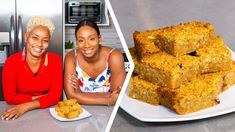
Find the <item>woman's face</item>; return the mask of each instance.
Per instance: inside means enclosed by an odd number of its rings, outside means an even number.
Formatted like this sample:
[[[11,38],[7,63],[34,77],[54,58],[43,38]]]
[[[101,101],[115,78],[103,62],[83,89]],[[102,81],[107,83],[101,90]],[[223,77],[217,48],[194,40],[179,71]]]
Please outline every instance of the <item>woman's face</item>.
[[[34,28],[29,32],[26,32],[25,35],[25,41],[27,45],[27,53],[28,53],[33,56],[36,57],[41,57],[46,51],[49,45],[50,37],[50,33],[48,28],[43,26],[38,26]]]
[[[95,29],[89,26],[83,26],[76,32],[77,46],[78,48],[84,57],[91,58],[95,56],[98,52],[100,40],[100,36],[97,33]]]

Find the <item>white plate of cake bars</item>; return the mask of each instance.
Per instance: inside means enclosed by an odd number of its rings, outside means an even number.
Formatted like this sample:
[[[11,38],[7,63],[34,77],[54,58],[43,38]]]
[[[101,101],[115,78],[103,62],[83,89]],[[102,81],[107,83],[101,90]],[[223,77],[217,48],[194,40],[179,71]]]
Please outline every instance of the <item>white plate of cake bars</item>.
[[[201,119],[217,116],[229,113],[235,111],[235,103],[234,99],[235,89],[235,85],[234,85],[220,95],[220,104],[216,106],[212,107],[196,112],[184,115],[180,115],[169,109],[161,105],[156,106],[145,103],[129,97],[127,91],[124,96],[121,104],[120,107],[132,116],[141,121],[148,122],[170,122],[185,121]]]
[[[176,112],[161,105],[156,105],[158,106],[148,104],[144,102],[134,99],[128,96],[128,89],[127,89],[122,101],[120,105],[120,107],[133,117],[141,121],[146,122],[170,122],[187,121],[201,119],[213,117],[229,113],[235,111],[235,103],[234,99],[235,89],[235,85],[233,85],[227,90],[220,94],[219,98],[220,100],[220,104],[216,105],[217,106],[212,107],[192,113],[184,115],[180,115],[176,113]],[[233,60],[235,60],[235,53],[231,50],[232,54]]]
[[[71,119],[65,118],[57,115],[57,113],[55,109],[56,108],[49,108],[50,114],[56,119],[60,121],[66,122],[69,121],[74,121],[79,120],[90,117],[91,115],[88,111],[83,108],[82,107],[83,111],[83,112],[79,114],[79,116],[75,118]]]

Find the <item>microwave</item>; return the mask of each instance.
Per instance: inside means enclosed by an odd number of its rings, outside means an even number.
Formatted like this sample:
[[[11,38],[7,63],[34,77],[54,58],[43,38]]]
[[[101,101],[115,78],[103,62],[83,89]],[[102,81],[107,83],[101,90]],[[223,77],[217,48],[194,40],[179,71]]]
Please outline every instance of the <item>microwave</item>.
[[[92,21],[97,23],[98,24],[102,23],[102,14],[101,14],[103,6],[101,5],[103,5],[101,1],[102,0],[78,0],[76,1],[69,1],[67,5],[67,13],[68,23],[75,24],[84,19],[88,19]]]

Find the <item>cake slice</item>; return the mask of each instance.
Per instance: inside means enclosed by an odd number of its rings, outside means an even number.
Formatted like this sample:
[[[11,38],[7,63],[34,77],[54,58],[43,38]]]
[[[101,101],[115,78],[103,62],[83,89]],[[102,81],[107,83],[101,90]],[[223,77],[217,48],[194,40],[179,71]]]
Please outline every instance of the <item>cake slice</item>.
[[[170,88],[166,87],[160,88],[158,90],[160,96],[159,101],[160,99],[160,104],[165,106],[169,108],[182,115],[194,112],[214,106],[218,104],[219,104],[219,99],[218,97],[220,93],[221,89],[223,85],[223,81],[222,77],[218,74],[210,73],[211,74],[206,74],[193,79],[192,80],[191,82],[180,86],[181,87],[175,88]]]
[[[159,96],[157,92],[157,90],[159,87],[159,86],[153,83],[145,81],[145,80],[138,78],[138,76],[135,76],[131,78],[129,88],[129,93],[128,95],[132,98],[148,103],[154,105],[158,105],[159,103]]]
[[[196,56],[200,57],[199,58],[200,64],[200,72],[203,73],[208,73],[222,71],[230,70],[231,69],[233,64],[232,57],[231,53],[225,44],[220,36],[217,37],[210,40],[208,45],[196,51]]]
[[[156,43],[155,44],[161,49],[174,56],[178,56],[187,54],[197,50],[201,48],[206,44],[208,40],[214,37],[215,31],[214,27],[209,23],[201,22],[189,22],[184,24],[180,24],[176,26],[172,26],[165,28],[160,33],[159,32],[155,38]]]
[[[156,45],[155,47],[154,41],[155,43],[155,38],[156,34],[159,34],[157,33],[161,31],[159,30],[151,30],[147,31],[141,32],[136,31],[133,33],[133,37],[136,50],[138,57],[140,58],[146,55],[147,55],[159,52],[160,50]]]
[[[139,72],[139,67],[138,62],[139,64],[139,59],[137,57],[136,49],[134,48],[129,48],[129,51],[131,55],[132,59],[134,63],[134,67],[135,65],[134,70],[132,74],[137,75],[138,75],[140,71]]]
[[[165,86],[170,88],[174,88],[178,87],[182,84],[189,82],[193,77],[195,77],[200,74],[199,72],[199,68],[198,61],[199,63],[198,57],[186,55],[178,57],[175,57],[165,52],[159,52],[159,53],[148,55],[150,56],[145,56],[138,62],[139,74],[140,78],[144,79],[151,82],[156,83],[160,86]]]
[[[223,87],[221,91],[223,92],[224,91],[228,89],[233,85],[235,84],[235,63],[234,61],[231,69],[227,71],[223,71],[221,72],[223,79]]]

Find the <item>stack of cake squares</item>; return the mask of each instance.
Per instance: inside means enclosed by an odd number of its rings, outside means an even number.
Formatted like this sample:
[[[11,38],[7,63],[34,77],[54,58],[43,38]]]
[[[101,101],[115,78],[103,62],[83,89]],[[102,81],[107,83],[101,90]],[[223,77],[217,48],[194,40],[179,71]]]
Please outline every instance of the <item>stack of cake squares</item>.
[[[235,64],[232,59],[232,53],[223,41],[222,37],[218,36],[215,36],[215,29],[210,23],[200,22],[189,22],[186,23],[154,30],[139,32],[135,31],[133,35],[135,47],[130,49],[130,50],[135,66],[134,72],[129,86],[129,96],[135,99],[137,99],[153,105],[163,105],[173,110],[179,114],[186,114],[198,111],[210,107],[214,106],[220,103],[219,98],[219,94],[227,89],[235,83]]]

